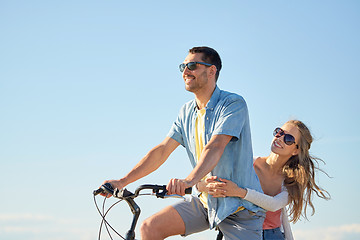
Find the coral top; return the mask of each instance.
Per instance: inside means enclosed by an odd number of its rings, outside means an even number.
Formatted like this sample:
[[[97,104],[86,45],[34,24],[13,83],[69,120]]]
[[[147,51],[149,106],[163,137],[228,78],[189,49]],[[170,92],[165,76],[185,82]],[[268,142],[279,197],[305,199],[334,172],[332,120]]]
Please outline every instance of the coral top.
[[[281,217],[280,219],[281,213],[281,209],[278,210],[274,212],[268,211],[266,213],[266,217],[263,224],[263,229],[272,229],[277,228],[281,226]]]

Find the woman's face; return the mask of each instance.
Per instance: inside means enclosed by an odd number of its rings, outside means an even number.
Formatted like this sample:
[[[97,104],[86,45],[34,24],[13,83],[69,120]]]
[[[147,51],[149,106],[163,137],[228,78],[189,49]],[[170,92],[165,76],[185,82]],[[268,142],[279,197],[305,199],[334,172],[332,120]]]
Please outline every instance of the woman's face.
[[[273,139],[271,146],[271,151],[278,155],[290,158],[291,156],[296,155],[298,154],[299,150],[297,146],[298,146],[300,138],[300,132],[295,125],[289,123],[285,123],[281,128]],[[295,143],[294,143],[290,145],[286,144],[284,140],[285,136],[286,133],[292,135],[295,139]],[[281,130],[283,130],[285,134],[283,134]],[[290,135],[289,137],[288,135],[289,139],[291,139]]]

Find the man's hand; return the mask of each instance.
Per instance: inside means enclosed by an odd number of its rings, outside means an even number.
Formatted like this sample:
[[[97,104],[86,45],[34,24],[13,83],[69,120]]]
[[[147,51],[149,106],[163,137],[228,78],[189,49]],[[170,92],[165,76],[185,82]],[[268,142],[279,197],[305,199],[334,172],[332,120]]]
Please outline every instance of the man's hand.
[[[181,196],[185,195],[185,189],[188,188],[192,187],[189,182],[183,179],[176,179],[174,178],[170,180],[166,188],[168,192],[167,194],[169,195],[176,194],[181,195]]]
[[[124,184],[122,184],[121,180],[107,180],[103,182],[102,185],[107,184],[105,183],[110,183],[112,186],[115,191],[115,188],[119,189],[119,190],[123,188],[124,186],[125,188]],[[112,195],[105,193],[100,193],[100,195],[101,195],[108,198],[112,196]]]

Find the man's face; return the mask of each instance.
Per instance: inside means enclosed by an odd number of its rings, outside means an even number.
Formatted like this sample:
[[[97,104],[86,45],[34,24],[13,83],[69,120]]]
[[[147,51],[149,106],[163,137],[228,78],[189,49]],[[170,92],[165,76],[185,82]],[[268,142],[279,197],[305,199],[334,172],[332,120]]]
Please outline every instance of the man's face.
[[[202,89],[206,87],[209,81],[208,78],[208,73],[209,67],[206,66],[201,64],[197,64],[195,70],[190,70],[186,67],[182,74],[185,84],[185,86],[186,90],[195,93]],[[189,53],[187,57],[185,59],[183,63],[186,64],[190,62],[203,62],[202,57],[202,53],[194,53],[196,54]]]

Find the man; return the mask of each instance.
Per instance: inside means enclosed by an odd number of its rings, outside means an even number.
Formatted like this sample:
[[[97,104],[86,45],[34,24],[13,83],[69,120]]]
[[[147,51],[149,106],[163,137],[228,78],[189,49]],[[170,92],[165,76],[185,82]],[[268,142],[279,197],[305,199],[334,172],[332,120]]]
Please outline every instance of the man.
[[[244,99],[238,95],[220,90],[216,84],[222,66],[220,57],[214,49],[207,47],[193,47],[189,52],[184,61],[180,66],[186,90],[194,93],[195,99],[185,104],[182,108],[167,137],[160,144],[155,147],[124,177],[119,180],[104,181],[111,183],[114,188],[120,189],[133,182],[149,174],[158,168],[167,160],[169,156],[180,144],[185,147],[191,162],[194,168],[185,179],[171,179],[167,186],[168,193],[184,195],[186,188],[193,186],[208,175],[212,175],[231,180],[241,187],[246,187],[261,191],[259,182],[252,165],[253,160],[248,111]],[[233,197],[221,198],[214,198],[201,192],[200,197],[192,196],[191,201],[177,204],[167,207],[144,221],[140,230],[142,240],[164,239],[167,237],[180,234],[184,236],[218,226],[224,235],[225,239],[261,239],[262,225],[264,217],[264,213],[262,209],[240,198]]]

